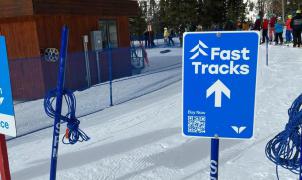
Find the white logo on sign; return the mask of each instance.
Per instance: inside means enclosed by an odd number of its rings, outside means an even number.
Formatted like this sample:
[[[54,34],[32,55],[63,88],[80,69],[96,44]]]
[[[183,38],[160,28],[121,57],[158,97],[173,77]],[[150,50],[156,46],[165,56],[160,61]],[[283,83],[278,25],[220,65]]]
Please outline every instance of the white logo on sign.
[[[245,126],[239,127],[235,126],[231,126],[234,131],[238,134],[240,134],[247,128]]]
[[[208,46],[201,41],[199,39],[199,43],[189,52],[194,53],[196,53],[189,59],[193,60],[195,59],[201,54],[204,56],[208,56],[208,54],[201,48],[206,48],[207,50]]]

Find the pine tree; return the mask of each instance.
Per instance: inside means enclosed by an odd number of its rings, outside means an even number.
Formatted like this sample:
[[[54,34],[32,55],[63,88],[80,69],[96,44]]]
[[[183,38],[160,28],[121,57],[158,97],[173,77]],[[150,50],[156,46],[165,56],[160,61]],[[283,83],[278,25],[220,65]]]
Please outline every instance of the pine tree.
[[[149,14],[148,23],[150,23],[152,25],[152,29],[155,33],[156,34],[161,33],[160,24],[159,8],[159,4],[155,1],[157,0],[150,0],[149,8],[148,13]]]
[[[226,19],[234,22],[239,21],[243,21],[245,19],[245,15],[247,4],[248,3],[244,3],[243,0],[228,0],[226,3]]]
[[[195,30],[195,28],[198,24],[198,1],[196,0],[181,0],[180,4],[180,8],[179,19],[180,19],[179,24],[185,25],[190,28],[191,32],[193,30]]]
[[[197,3],[197,14],[198,14],[197,18],[198,24],[204,24],[202,23],[203,19],[202,17],[205,15],[205,11],[204,0],[198,0]]]
[[[226,19],[226,0],[204,0],[203,3],[203,10],[201,15],[200,13],[201,18],[201,21],[204,29],[213,29],[214,24],[215,25],[220,27],[221,28]]]
[[[257,6],[256,7],[258,11],[258,15],[262,18],[263,17],[265,12],[264,13],[265,9],[265,6],[266,0],[258,0],[257,2]]]
[[[258,0],[258,5],[259,3],[259,1],[263,3],[265,3],[265,13],[269,15],[270,17],[273,13],[274,14],[278,16],[282,16],[282,1],[280,0],[265,0],[267,1],[262,0]],[[298,9],[302,10],[302,4],[301,0],[286,0],[284,6],[285,4],[285,15],[294,15],[297,9],[298,11]],[[258,9],[259,11],[259,8]]]
[[[168,2],[167,4],[166,0],[160,0],[159,5],[158,13],[159,25],[158,29],[160,29],[160,31],[165,27],[166,27],[169,21],[168,16]]]
[[[181,25],[190,27],[196,25],[197,23],[198,18],[197,7],[197,0],[160,0],[159,5],[159,13],[161,28],[167,27],[172,28],[176,31]]]
[[[187,30],[194,31],[197,25],[202,25],[204,30],[213,29],[213,26],[218,26],[222,28],[226,21],[231,20],[235,23],[237,21],[242,21],[246,19],[246,14],[247,3],[242,2],[245,0],[150,0],[142,5],[143,14],[146,14],[147,20],[152,23],[154,31],[162,34],[164,27],[171,28],[178,30],[180,26],[185,27]]]
[[[146,15],[144,13],[143,4],[141,3],[139,3],[139,9],[138,16],[133,18],[130,18],[130,31],[132,35],[139,36],[141,37],[146,29],[147,24],[146,21]]]

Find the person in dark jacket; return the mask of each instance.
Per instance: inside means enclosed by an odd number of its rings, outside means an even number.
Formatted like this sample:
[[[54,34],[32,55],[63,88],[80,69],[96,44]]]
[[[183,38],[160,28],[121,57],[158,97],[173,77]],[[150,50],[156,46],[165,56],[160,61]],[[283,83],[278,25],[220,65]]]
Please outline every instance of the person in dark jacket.
[[[149,36],[150,43],[150,47],[153,48],[155,47],[154,38],[154,32],[152,29],[150,32],[149,30],[149,34],[150,38]]]
[[[293,47],[297,47],[296,46],[300,47],[301,43],[301,37],[302,25],[302,21],[301,10],[297,10],[296,12],[296,16],[292,19],[291,24],[291,26],[293,30],[293,40],[294,42]]]
[[[261,23],[260,16],[257,16],[256,19],[253,29],[254,30],[260,31],[261,27]]]
[[[168,45],[171,46],[171,45],[174,46],[175,45],[173,39],[173,38],[175,35],[173,28],[172,30],[171,28],[168,38],[169,42],[168,40]]]
[[[234,22],[232,20],[228,20],[225,25],[224,28],[225,31],[231,31],[236,29]]]
[[[149,36],[149,32],[146,30],[144,33],[145,49],[146,48],[148,48]]]

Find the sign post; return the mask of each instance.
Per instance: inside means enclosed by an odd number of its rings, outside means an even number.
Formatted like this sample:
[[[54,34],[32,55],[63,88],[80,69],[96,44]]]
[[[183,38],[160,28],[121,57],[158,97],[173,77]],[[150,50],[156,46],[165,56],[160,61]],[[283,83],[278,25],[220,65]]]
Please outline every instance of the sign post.
[[[219,139],[217,138],[212,138],[211,141],[211,154],[210,171],[210,178],[211,180],[214,179],[218,179],[218,172],[219,156]]]
[[[266,42],[266,64],[268,67],[269,63],[268,54],[269,46],[269,42],[267,41],[269,41],[267,37]]]
[[[183,135],[188,136],[212,138],[211,143],[211,180],[218,180],[218,170],[219,138],[247,139],[252,138],[253,134],[256,81],[259,41],[259,34],[256,32],[235,32],[204,32],[184,33],[183,66],[183,104],[182,108],[183,116]]]
[[[5,42],[5,38],[2,36],[0,36],[0,165],[1,179],[4,180],[9,180],[11,179],[10,174],[8,156],[5,135],[16,137],[16,129],[14,113],[14,109],[11,88],[9,70],[7,54]]]

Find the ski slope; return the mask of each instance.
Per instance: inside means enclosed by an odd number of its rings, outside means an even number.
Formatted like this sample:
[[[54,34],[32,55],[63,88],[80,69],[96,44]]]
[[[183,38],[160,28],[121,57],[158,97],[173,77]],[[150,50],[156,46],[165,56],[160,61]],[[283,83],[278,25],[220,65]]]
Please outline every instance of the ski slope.
[[[161,55],[159,51],[164,49],[152,49],[147,51],[150,57],[150,66],[140,75],[134,78],[125,78],[114,82],[114,100],[115,106],[109,108],[108,84],[104,83],[81,92],[76,92],[78,113],[81,123],[80,127],[91,137],[90,141],[73,145],[66,145],[60,144],[59,151],[57,180],[124,180],[128,179],[143,180],[209,180],[209,167],[210,143],[209,139],[183,137],[181,131],[182,127],[181,116],[181,49],[173,48],[171,53]],[[275,180],[275,166],[265,158],[264,148],[267,142],[283,129],[288,119],[287,110],[293,101],[302,91],[302,74],[299,69],[302,64],[302,50],[276,46],[270,46],[269,53],[270,62],[268,68],[265,64],[265,46],[261,46],[258,72],[256,109],[254,138],[250,140],[221,140],[219,175],[221,180]],[[49,172],[52,137],[52,128],[45,129],[8,141],[9,156],[12,179],[17,180],[42,180],[49,179]],[[42,106],[43,100],[15,105],[17,120],[18,134],[22,135],[39,128],[49,126],[53,120],[46,117]],[[280,178],[286,180],[295,180],[298,176],[280,168]],[[61,126],[61,133],[65,132],[66,125]]]

